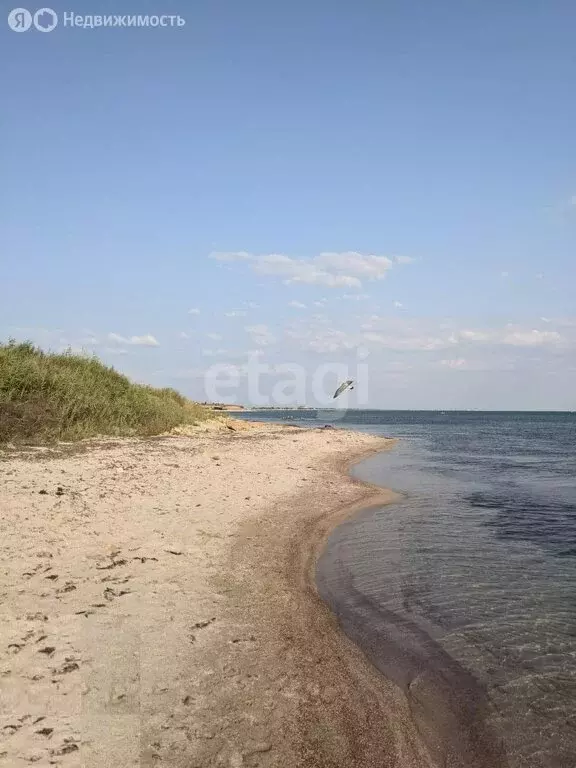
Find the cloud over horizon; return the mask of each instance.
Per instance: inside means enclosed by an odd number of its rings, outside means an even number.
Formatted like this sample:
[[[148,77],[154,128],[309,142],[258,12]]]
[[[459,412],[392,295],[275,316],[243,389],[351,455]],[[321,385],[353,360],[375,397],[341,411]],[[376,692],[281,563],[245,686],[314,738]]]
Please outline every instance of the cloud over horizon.
[[[340,287],[361,288],[364,280],[370,281],[383,279],[395,264],[408,264],[414,260],[409,257],[392,257],[370,254],[362,254],[354,251],[336,252],[322,252],[311,258],[294,258],[283,254],[275,253],[257,255],[244,251],[233,252],[212,252],[209,258],[222,262],[246,262],[256,274],[282,278],[285,284],[296,284],[319,285],[333,288]]]
[[[131,345],[135,346],[156,347],[161,346],[157,340],[153,335],[148,334],[141,336],[122,337],[122,335],[115,333],[108,333],[108,340],[114,343]]]

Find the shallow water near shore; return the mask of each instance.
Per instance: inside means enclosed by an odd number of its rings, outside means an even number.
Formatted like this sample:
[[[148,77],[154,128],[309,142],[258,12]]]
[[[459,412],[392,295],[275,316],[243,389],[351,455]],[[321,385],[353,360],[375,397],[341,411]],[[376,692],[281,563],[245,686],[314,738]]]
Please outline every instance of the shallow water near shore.
[[[448,765],[565,768],[576,766],[576,440],[576,413],[523,413],[347,411],[334,425],[400,438],[394,449],[371,457],[353,470],[360,479],[401,492],[399,503],[365,511],[333,531],[318,564],[318,589],[340,619],[344,631],[362,647],[374,664],[412,696],[414,716],[435,757]],[[286,420],[307,426],[331,423],[325,412],[262,412],[245,414],[252,419]]]

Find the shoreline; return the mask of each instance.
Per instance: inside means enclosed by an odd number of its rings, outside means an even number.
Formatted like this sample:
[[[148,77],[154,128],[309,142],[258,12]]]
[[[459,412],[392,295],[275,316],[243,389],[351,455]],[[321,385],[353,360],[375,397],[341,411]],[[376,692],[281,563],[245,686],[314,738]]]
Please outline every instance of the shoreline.
[[[317,560],[333,530],[340,524],[368,507],[389,504],[399,497],[395,492],[359,480],[350,474],[352,468],[370,456],[390,448],[395,440],[368,435],[373,446],[353,449],[322,459],[321,468],[332,475],[341,490],[351,492],[351,501],[335,506],[317,499],[321,512],[305,512],[296,520],[289,520],[282,531],[274,524],[271,533],[276,542],[264,541],[267,534],[260,529],[258,549],[277,550],[278,562],[274,581],[270,579],[270,569],[266,566],[266,574],[276,594],[285,592],[289,607],[267,616],[269,622],[277,621],[282,645],[287,646],[291,662],[298,678],[309,681],[305,687],[313,693],[304,697],[290,742],[298,745],[297,754],[281,765],[313,768],[436,768],[413,725],[407,700],[398,687],[377,670],[364,653],[340,628],[337,618],[318,592],[315,575]],[[233,567],[241,560],[250,560],[259,579],[257,557],[246,553],[246,543],[238,544],[231,562]],[[294,507],[308,508],[316,495],[307,491],[288,500]],[[337,430],[340,434],[359,435],[350,430]],[[323,430],[300,429],[306,433]],[[266,518],[260,518],[257,524],[262,525]],[[331,680],[325,692],[326,680]]]
[[[375,489],[374,498],[345,514],[327,531],[318,547],[310,576],[318,593],[337,617],[340,630],[359,648],[379,675],[396,685],[407,701],[411,720],[434,765],[452,768],[505,768],[508,764],[501,740],[486,722],[490,704],[485,688],[470,672],[451,657],[428,632],[409,617],[376,604],[356,589],[349,574],[339,561],[338,548],[346,538],[330,540],[342,524],[354,525],[354,519],[384,505],[397,503],[404,498],[400,491],[385,491],[385,498],[378,498],[378,486],[365,482],[366,487]],[[363,460],[366,456],[350,464],[350,471]]]
[[[56,450],[4,456],[0,468],[3,514],[0,523],[6,565],[0,579],[3,620],[0,630],[0,666],[5,702],[0,711],[0,760],[13,768],[49,763],[67,768],[107,768],[153,764],[174,768],[368,768],[432,768],[404,694],[372,665],[361,650],[341,631],[337,618],[320,596],[315,585],[315,561],[334,527],[371,503],[384,504],[397,496],[350,476],[350,465],[392,445],[390,440],[344,430],[328,430],[234,422],[233,431],[224,426],[146,440],[108,440]]]
[[[373,617],[386,627],[372,637],[350,631],[350,616],[347,623],[338,608],[338,602],[347,588],[346,582],[338,584],[341,592],[332,603],[318,586],[321,581],[319,562],[326,554],[331,536],[340,525],[353,521],[356,516],[401,500],[401,493],[360,479],[352,474],[355,467],[371,456],[393,448],[397,440],[385,438],[383,445],[329,460],[339,474],[359,489],[361,495],[353,503],[337,507],[310,519],[309,528],[300,529],[294,538],[290,571],[300,576],[293,583],[309,599],[311,612],[326,623],[326,633],[333,630],[342,642],[335,641],[333,653],[339,645],[344,659],[348,657],[351,672],[350,685],[356,682],[371,694],[371,715],[364,711],[368,700],[355,703],[356,719],[374,722],[371,735],[364,728],[360,741],[346,761],[346,765],[444,766],[448,768],[504,768],[507,764],[500,742],[486,725],[485,716],[488,704],[484,688],[470,674],[439,647],[420,627],[388,611],[384,619],[376,608]],[[390,761],[390,746],[382,741],[382,725],[371,719],[377,709],[390,727],[397,742],[398,756]]]

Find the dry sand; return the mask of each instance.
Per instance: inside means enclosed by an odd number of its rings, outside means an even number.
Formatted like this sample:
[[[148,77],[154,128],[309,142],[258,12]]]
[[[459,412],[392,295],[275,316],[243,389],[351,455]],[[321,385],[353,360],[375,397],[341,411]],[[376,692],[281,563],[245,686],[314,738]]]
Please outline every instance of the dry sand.
[[[353,432],[237,424],[235,432],[224,427],[210,432],[148,440],[118,440],[26,456],[10,455],[0,461],[0,533],[2,542],[0,656],[0,765],[18,768],[29,765],[104,768],[155,766],[190,768],[259,766],[344,768],[430,765],[412,729],[405,701],[397,689],[379,676],[341,632],[313,586],[314,557],[331,527],[365,503],[387,500],[387,493],[351,480],[345,470],[352,459],[387,446],[385,440]]]

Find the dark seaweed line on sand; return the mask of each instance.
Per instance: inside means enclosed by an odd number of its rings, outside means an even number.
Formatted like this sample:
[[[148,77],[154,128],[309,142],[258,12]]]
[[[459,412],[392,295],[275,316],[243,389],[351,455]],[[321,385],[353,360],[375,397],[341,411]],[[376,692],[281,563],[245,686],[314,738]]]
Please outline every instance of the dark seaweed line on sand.
[[[413,723],[438,768],[505,768],[508,764],[503,743],[487,722],[489,700],[485,687],[468,671],[455,660],[431,637],[411,619],[381,606],[359,591],[353,584],[352,576],[338,557],[338,546],[330,536],[317,562],[316,583],[319,594],[336,616],[343,631],[362,651],[377,670],[401,689],[408,700]]]

